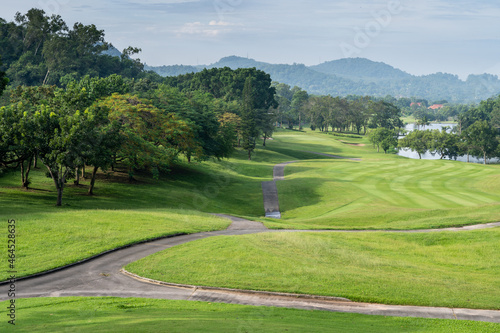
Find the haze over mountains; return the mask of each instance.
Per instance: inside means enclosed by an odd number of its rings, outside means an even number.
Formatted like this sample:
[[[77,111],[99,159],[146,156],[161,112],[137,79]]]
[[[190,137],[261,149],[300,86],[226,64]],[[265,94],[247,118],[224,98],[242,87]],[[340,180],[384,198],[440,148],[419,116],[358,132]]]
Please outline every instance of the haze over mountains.
[[[496,95],[500,94],[500,81],[496,75],[487,74],[477,75],[470,75],[464,82],[456,75],[441,73],[422,76],[415,76],[381,62],[376,62],[362,58],[352,58],[336,60],[309,67],[302,64],[272,64],[235,56],[226,57],[211,65],[193,66],[178,65],[155,67],[146,66],[145,70],[151,70],[163,76],[175,76],[188,73],[201,71],[205,69],[225,67],[235,68],[250,68],[255,67],[270,74],[273,80],[302,88],[312,94],[339,96],[356,95],[366,95],[382,97],[388,95],[396,97],[409,97],[424,98],[431,101],[445,100],[449,102],[462,103],[478,102]]]

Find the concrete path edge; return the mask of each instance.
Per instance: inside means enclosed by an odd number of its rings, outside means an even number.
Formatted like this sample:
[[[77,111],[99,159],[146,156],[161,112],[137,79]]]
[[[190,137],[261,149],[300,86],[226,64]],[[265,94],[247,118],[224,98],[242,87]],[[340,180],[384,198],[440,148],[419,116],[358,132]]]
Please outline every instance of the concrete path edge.
[[[347,302],[351,303],[352,301],[346,298],[338,297],[316,295],[287,293],[273,292],[253,290],[246,290],[230,288],[226,288],[205,286],[200,286],[181,284],[171,283],[142,277],[136,274],[129,272],[123,268],[120,271],[121,273],[140,281],[154,284],[187,289],[203,290],[220,291],[236,293],[241,294],[256,295],[261,295],[277,297],[286,297],[296,299],[301,299],[320,300],[342,302]]]

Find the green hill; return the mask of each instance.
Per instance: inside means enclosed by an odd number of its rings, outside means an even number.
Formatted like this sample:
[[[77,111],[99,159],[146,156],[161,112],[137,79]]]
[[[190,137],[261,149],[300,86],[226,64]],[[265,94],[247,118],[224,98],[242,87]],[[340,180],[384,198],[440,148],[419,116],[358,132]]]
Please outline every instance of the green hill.
[[[272,64],[235,56],[229,56],[221,59],[214,64],[203,66],[179,66],[145,67],[163,76],[173,76],[200,71],[204,68],[216,68],[229,67],[233,69],[254,67],[270,74],[273,80],[302,88],[312,94],[337,96],[358,95],[369,95],[379,97],[390,95],[397,97],[415,97],[430,100],[447,100],[451,102],[464,103],[477,102],[491,97],[500,93],[500,81],[497,76],[488,74],[478,75],[470,75],[466,81],[461,80],[458,76],[444,73],[439,73],[423,76],[415,76],[384,63],[361,58],[342,59],[323,63],[319,65],[309,67],[302,64]]]

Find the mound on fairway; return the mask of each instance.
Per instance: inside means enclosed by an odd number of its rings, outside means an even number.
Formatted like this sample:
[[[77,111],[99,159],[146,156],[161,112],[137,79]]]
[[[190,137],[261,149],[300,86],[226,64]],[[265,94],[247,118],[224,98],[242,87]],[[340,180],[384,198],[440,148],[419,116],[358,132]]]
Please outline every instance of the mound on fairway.
[[[311,294],[344,297],[355,301],[389,304],[488,309],[500,309],[500,260],[498,254],[500,250],[500,228],[479,231],[406,234],[378,233],[273,233],[205,239],[169,249],[128,265],[125,269],[138,275],[161,281],[194,285]]]

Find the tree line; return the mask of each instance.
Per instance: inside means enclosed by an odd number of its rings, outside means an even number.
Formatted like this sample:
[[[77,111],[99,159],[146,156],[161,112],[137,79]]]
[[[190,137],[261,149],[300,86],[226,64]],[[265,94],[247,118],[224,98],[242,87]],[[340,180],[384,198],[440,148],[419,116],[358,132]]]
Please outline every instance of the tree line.
[[[401,117],[401,109],[394,104],[381,100],[376,100],[368,96],[360,97],[362,96],[346,98],[334,97],[329,95],[323,96],[310,95],[305,91],[298,87],[291,88],[289,85],[281,83],[274,83],[276,89],[277,99],[279,106],[277,111],[278,123],[280,127],[286,126],[291,129],[297,126],[301,130],[304,124],[308,124],[312,130],[347,132],[354,132],[358,134],[366,134],[367,130],[382,127],[390,129],[398,129],[404,126]]]
[[[104,78],[93,78],[86,76],[78,81],[72,80],[63,87],[45,85],[39,86],[19,86],[11,92],[8,105],[0,108],[0,164],[4,167],[20,168],[22,186],[26,188],[30,185],[29,173],[34,164],[40,159],[58,191],[57,205],[61,205],[64,186],[68,179],[74,179],[77,184],[81,175],[85,175],[85,167],[92,167],[89,194],[93,194],[96,175],[99,168],[104,170],[120,165],[126,167],[130,180],[138,170],[148,170],[156,179],[161,174],[165,174],[181,154],[190,162],[192,158],[202,161],[212,158],[228,158],[237,145],[248,151],[249,160],[258,138],[263,134],[270,135],[274,122],[272,109],[276,106],[270,76],[254,69],[233,71],[227,68],[200,74],[190,79],[193,89],[183,89],[154,82],[147,79],[133,80],[114,75]],[[232,85],[225,96],[217,95],[199,89],[195,83],[208,77],[214,86]]]

